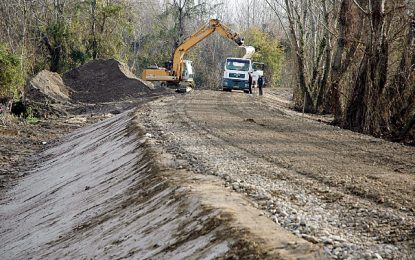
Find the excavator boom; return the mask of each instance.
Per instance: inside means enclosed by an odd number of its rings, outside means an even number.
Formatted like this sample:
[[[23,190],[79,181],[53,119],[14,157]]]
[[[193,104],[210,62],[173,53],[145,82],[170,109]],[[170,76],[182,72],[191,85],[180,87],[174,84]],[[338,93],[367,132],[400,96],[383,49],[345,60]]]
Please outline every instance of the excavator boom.
[[[212,33],[217,32],[223,36],[235,42],[238,46],[245,47],[246,51],[246,55],[252,55],[254,51],[254,48],[249,46],[244,46],[244,41],[239,35],[239,34],[233,31],[228,27],[224,25],[218,19],[211,19],[207,24],[202,27],[196,32],[185,39],[176,49],[174,53],[171,69],[161,68],[144,69],[141,79],[153,81],[157,81],[172,82],[174,85],[184,81],[188,81],[193,80],[189,74],[189,69],[184,68],[191,68],[191,61],[185,61],[184,56],[186,52],[197,44],[211,35]]]
[[[182,69],[184,56],[188,50],[200,42],[208,37],[216,31],[223,36],[235,42],[238,46],[242,46],[244,44],[243,40],[238,33],[234,32],[228,27],[222,24],[219,20],[215,19],[211,19],[208,24],[199,29],[198,31],[187,38],[178,46],[174,53],[173,60],[173,74],[177,76],[180,80]]]

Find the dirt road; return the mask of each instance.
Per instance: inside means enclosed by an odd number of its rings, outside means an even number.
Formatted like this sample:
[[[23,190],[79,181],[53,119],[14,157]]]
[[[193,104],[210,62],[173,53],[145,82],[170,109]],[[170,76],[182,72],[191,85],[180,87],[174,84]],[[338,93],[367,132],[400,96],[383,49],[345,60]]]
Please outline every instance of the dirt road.
[[[261,97],[235,92],[196,91],[190,94],[166,98],[150,103],[140,117],[141,122],[156,141],[179,160],[187,161],[190,168],[199,173],[217,175],[225,180],[225,185],[240,193],[248,195],[267,216],[291,232],[311,242],[323,245],[326,255],[333,258],[400,259],[413,259],[415,255],[415,149],[337,128],[317,121],[304,118],[299,114],[287,109],[271,95]]]

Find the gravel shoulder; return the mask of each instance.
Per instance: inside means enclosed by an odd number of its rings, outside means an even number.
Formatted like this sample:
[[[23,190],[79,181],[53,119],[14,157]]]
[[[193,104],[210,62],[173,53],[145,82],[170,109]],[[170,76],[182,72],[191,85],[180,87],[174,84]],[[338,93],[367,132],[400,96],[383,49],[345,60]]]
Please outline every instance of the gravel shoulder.
[[[209,91],[196,91],[186,95],[162,98],[147,105],[140,120],[156,141],[179,160],[186,161],[192,170],[204,174],[217,175],[223,179],[223,185],[250,198],[252,202],[279,226],[313,243],[323,246],[327,257],[341,259],[350,258],[381,259],[413,259],[415,250],[415,149],[337,128],[305,117],[272,100],[272,96],[259,97],[236,92],[229,93]]]

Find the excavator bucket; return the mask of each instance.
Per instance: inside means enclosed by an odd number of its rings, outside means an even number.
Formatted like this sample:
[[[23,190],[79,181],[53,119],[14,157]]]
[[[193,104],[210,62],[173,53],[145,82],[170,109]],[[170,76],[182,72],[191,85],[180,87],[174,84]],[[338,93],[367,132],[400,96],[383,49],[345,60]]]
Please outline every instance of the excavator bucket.
[[[252,46],[241,46],[241,48],[245,48],[245,53],[243,57],[241,58],[247,59],[251,59],[253,55],[255,52],[255,48]]]

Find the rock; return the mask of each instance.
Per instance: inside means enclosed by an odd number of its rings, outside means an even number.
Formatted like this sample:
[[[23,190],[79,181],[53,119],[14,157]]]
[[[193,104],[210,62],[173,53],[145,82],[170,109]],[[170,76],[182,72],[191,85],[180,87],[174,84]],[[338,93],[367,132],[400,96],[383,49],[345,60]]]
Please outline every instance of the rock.
[[[329,238],[325,238],[324,236],[323,241],[323,243],[326,244],[333,244],[333,240]]]
[[[279,215],[284,218],[288,216],[288,214],[283,210],[281,211],[280,211]]]
[[[235,191],[239,191],[239,187],[240,188],[238,183],[233,183],[232,186]]]
[[[279,223],[278,219],[276,215],[274,215],[273,214],[272,219],[275,223],[279,224]]]
[[[372,252],[367,252],[363,255],[365,259],[372,259]]]
[[[339,256],[341,252],[341,249],[338,247],[336,248],[332,251],[334,255]]]
[[[337,241],[341,242],[345,242],[347,241],[339,236],[331,236],[331,239]]]
[[[310,242],[316,244],[320,242],[319,239],[313,236],[309,235],[303,234],[301,237]]]

